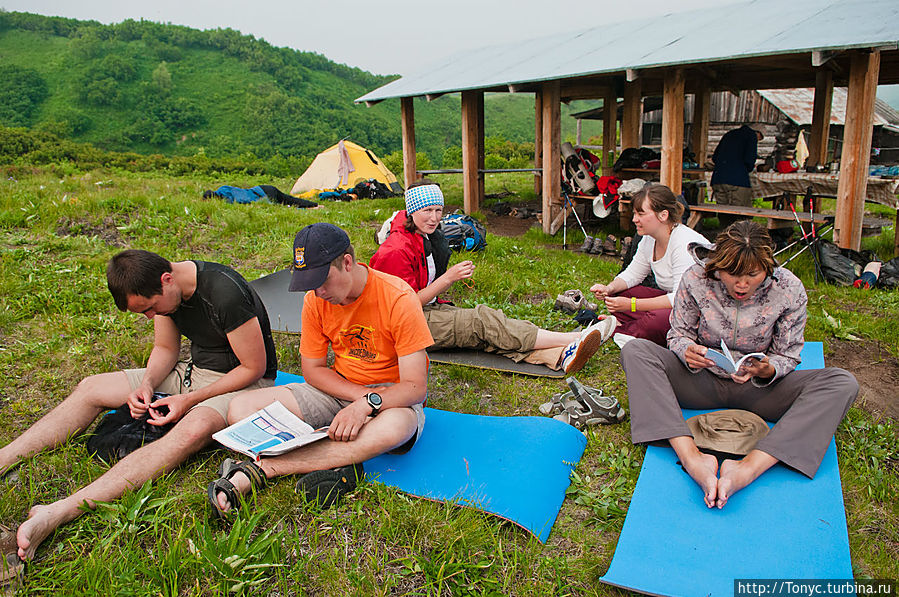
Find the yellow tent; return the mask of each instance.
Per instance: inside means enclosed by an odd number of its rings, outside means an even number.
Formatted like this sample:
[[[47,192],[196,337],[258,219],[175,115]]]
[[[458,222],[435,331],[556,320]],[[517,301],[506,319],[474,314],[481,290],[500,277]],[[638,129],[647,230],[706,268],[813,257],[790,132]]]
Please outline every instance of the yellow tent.
[[[295,196],[314,189],[326,190],[337,189],[350,189],[360,182],[371,179],[375,179],[383,183],[398,194],[404,192],[395,176],[373,152],[350,141],[341,141],[317,155],[309,167],[297,180],[290,193]]]

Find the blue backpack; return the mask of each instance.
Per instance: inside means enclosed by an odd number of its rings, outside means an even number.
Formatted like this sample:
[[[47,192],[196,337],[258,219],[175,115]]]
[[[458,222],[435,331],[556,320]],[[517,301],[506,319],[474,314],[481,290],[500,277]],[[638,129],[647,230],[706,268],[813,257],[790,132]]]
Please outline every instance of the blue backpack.
[[[454,251],[481,251],[487,246],[486,237],[486,230],[480,222],[468,215],[462,214],[448,214],[441,219],[441,228],[449,246]]]

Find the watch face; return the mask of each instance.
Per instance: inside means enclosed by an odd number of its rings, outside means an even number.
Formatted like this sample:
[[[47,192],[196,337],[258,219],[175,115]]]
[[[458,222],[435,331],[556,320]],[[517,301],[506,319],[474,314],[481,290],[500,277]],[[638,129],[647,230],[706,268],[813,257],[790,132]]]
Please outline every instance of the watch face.
[[[368,404],[374,408],[379,408],[382,403],[382,397],[378,394],[373,392],[368,394]]]

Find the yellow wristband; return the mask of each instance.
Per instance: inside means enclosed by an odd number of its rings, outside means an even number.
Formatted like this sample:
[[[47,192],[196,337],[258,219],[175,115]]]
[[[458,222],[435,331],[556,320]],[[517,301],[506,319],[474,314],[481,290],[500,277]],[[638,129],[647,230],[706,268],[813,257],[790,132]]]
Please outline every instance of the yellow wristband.
[[[636,297],[632,297],[631,300],[631,312],[635,312],[637,311],[636,306]]]

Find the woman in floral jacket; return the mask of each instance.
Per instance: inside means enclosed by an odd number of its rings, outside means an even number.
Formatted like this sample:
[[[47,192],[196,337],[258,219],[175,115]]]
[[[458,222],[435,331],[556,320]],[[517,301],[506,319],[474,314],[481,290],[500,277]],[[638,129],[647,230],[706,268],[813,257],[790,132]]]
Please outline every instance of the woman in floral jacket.
[[[794,371],[800,360],[807,313],[807,297],[801,281],[789,271],[776,265],[771,238],[759,224],[742,220],[722,231],[704,263],[698,263],[685,273],[676,294],[666,349],[643,339],[630,340],[622,350],[621,359],[627,378],[634,444],[668,439],[686,470],[702,489],[706,506],[722,508],[731,496],[779,461],[813,478],[834,432],[858,393],[858,383],[850,373],[838,368]],[[719,469],[717,457],[698,450],[680,408],[701,409],[734,408],[747,410],[777,424],[742,460],[724,460]],[[749,358],[736,373],[729,374],[705,356],[709,347],[719,347],[723,339],[736,360],[750,352],[764,353],[763,358]]]

